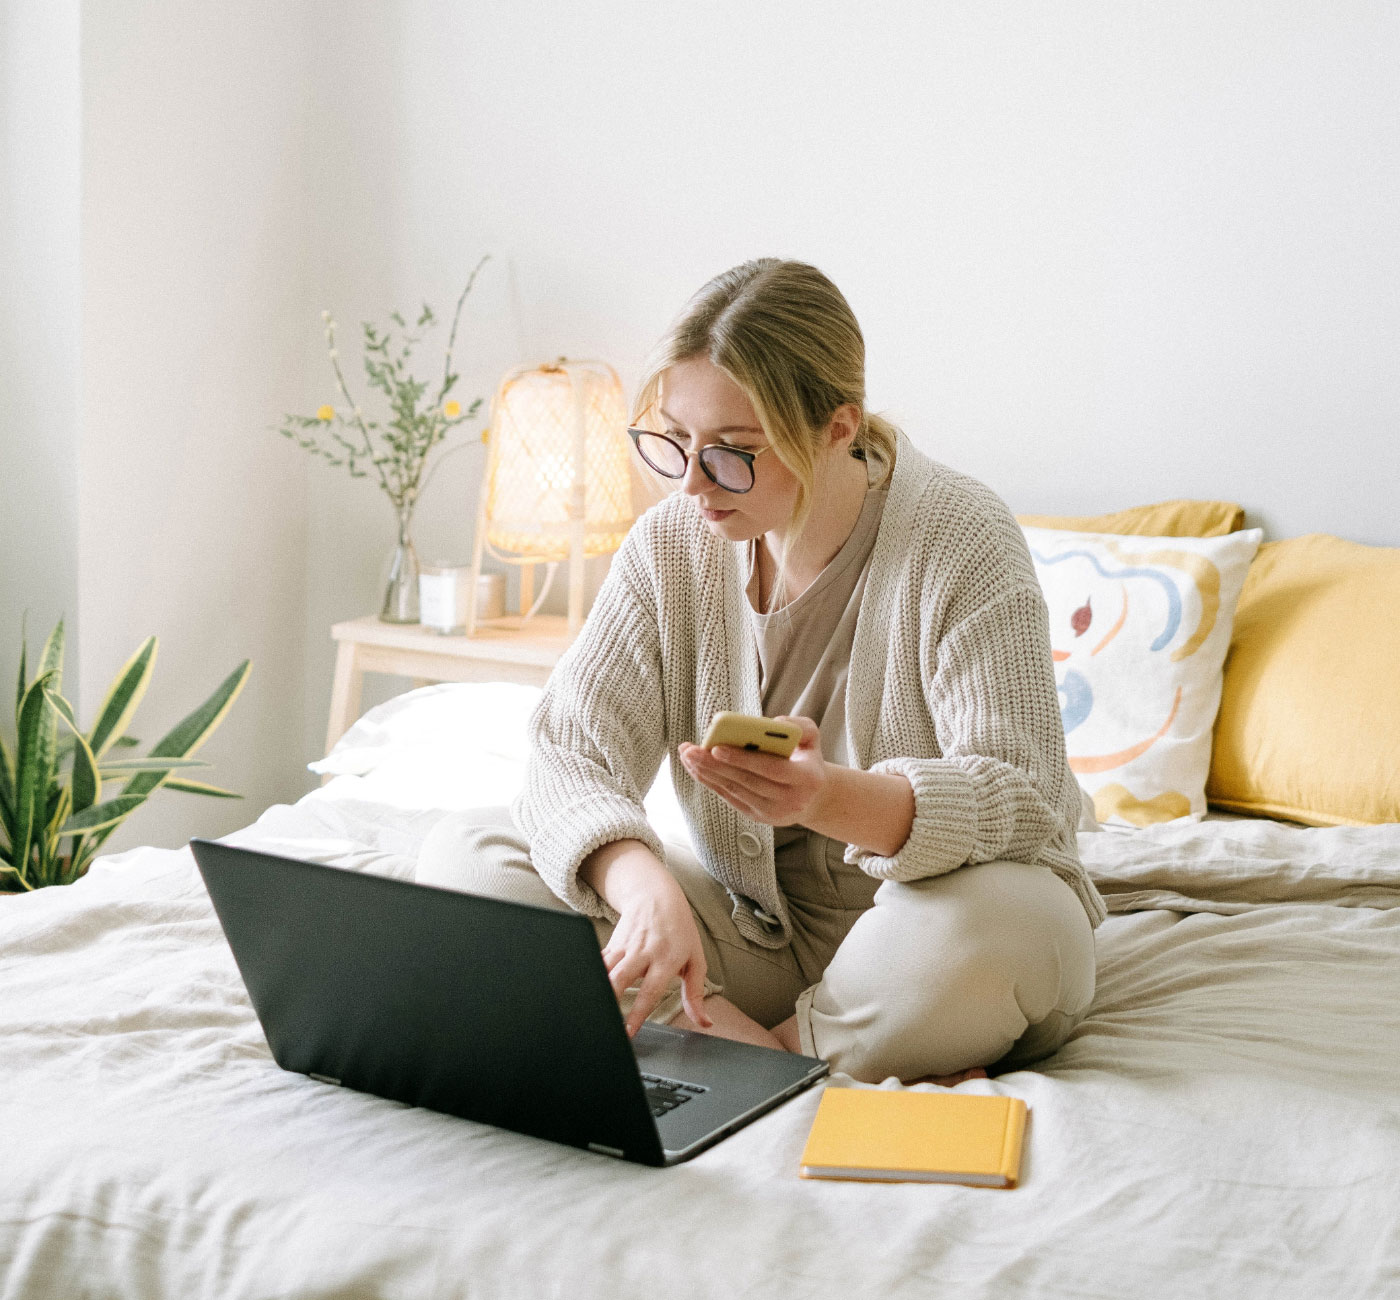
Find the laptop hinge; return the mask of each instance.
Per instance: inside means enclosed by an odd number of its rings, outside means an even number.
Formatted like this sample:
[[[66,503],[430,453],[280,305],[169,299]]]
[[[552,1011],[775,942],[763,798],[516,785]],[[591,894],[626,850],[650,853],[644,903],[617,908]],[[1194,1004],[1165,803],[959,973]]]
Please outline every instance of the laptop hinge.
[[[313,1072],[307,1072],[307,1077],[317,1081],[338,1086],[341,1086],[341,1079]]]
[[[602,1144],[593,1142],[588,1142],[588,1149],[597,1153],[617,1158],[625,1158],[625,1154],[623,1150]]]

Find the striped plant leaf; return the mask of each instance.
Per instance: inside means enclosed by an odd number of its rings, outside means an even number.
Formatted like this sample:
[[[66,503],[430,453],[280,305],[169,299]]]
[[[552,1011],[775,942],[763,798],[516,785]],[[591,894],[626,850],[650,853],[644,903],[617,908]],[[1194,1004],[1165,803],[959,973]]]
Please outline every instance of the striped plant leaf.
[[[16,774],[13,755],[3,736],[0,734],[0,828],[4,829],[8,843],[12,843],[14,838],[13,813]]]
[[[172,790],[221,798],[242,799],[242,795],[207,783],[178,779],[169,779],[164,784],[164,788]]]
[[[46,706],[40,720],[41,748],[49,778],[40,786],[31,823],[31,842],[35,857],[31,879],[36,884],[49,884],[53,876],[54,859],[57,847],[50,834],[54,818],[59,812],[67,789],[59,785],[56,779],[59,764],[58,739],[58,716]],[[38,678],[46,682],[43,692],[45,704],[51,704],[50,693],[61,690],[65,637],[64,621],[60,619],[46,639],[38,667]]]
[[[71,789],[71,811],[80,812],[98,803],[101,797],[103,774],[99,772],[96,759],[85,737],[78,726],[71,707],[65,698],[50,692],[48,696],[50,704],[56,709],[69,730],[64,739],[72,742],[73,759]]]
[[[152,635],[146,639],[119,672],[98,710],[97,720],[88,736],[89,745],[95,755],[100,758],[110,745],[123,743],[122,731],[142,699],[150,679],[158,647],[158,639]]]
[[[231,672],[206,701],[174,727],[151,748],[147,757],[186,757],[206,739],[220,723],[241,690],[251,669],[251,661],[245,660]],[[144,798],[169,779],[169,768],[156,772],[139,772],[132,776],[123,787],[123,796],[137,796]],[[84,858],[91,857],[112,833],[114,826],[98,829],[83,846]]]
[[[12,861],[26,875],[36,832],[41,834],[45,801],[52,780],[53,752],[55,747],[57,715],[48,702],[45,689],[50,679],[49,674],[42,674],[29,685],[22,698],[17,721],[15,824],[15,835],[12,841]]]
[[[27,677],[27,610],[22,616],[21,643],[21,652],[18,669],[18,680],[16,698],[16,717],[22,705],[24,696],[28,686]]]
[[[140,772],[157,772],[211,766],[207,760],[199,759],[158,757],[148,756],[123,759],[104,758],[97,761],[104,777],[119,777]]]
[[[163,737],[152,746],[148,756],[152,758],[185,758],[201,745],[219,724],[241,691],[251,669],[251,661],[245,660],[224,679],[207,700],[178,723]],[[123,794],[147,794],[162,784],[165,778],[160,773],[148,771],[136,774],[123,788]]]
[[[71,706],[64,696],[58,693],[56,686],[47,686],[45,692],[51,705],[68,725],[70,729],[74,731],[78,730],[75,715]]]
[[[252,665],[245,659],[199,707],[176,724],[143,758],[130,753],[142,743],[124,732],[150,681],[158,645],[156,637],[147,638],[121,669],[99,708],[91,731],[84,735],[69,701],[61,694],[66,625],[61,619],[47,638],[32,682],[26,639],[22,638],[16,697],[16,739],[13,751],[0,738],[0,891],[69,883],[84,874],[102,842],[163,783],[181,791],[219,798],[240,798],[236,793],[200,781],[183,779],[191,769],[210,766],[192,755],[222,721],[247,680]],[[108,781],[123,782],[119,795],[104,798]],[[109,750],[127,750],[129,757],[105,756]]]
[[[144,802],[147,796],[123,794],[73,815],[57,830],[59,837],[65,837],[76,833],[113,828]]]
[[[68,818],[73,809],[73,793],[71,787],[62,787],[47,820],[41,858],[41,878],[48,876],[49,872],[46,868],[52,866],[46,857],[56,850],[56,841],[58,837],[58,829]]]
[[[60,619],[47,638],[38,670],[39,675],[52,674],[52,678],[47,689],[56,694],[60,693],[62,688],[62,670],[66,637],[63,620]]]
[[[0,864],[0,888],[7,885],[12,881],[18,883],[21,889],[27,890],[32,888],[21,873],[13,866],[8,864]]]

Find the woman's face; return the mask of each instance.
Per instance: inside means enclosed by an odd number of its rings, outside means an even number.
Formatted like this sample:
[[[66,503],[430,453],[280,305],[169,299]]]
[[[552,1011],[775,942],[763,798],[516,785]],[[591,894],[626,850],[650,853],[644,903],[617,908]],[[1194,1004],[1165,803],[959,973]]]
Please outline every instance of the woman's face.
[[[680,490],[694,500],[712,532],[733,542],[753,539],[773,530],[783,532],[795,508],[798,481],[771,450],[753,461],[754,485],[747,493],[730,493],[711,480],[699,463],[697,452],[712,443],[754,452],[769,446],[757,416],[744,392],[730,377],[702,356],[678,362],[662,373],[659,386],[660,428],[690,454],[684,479],[678,480]]]

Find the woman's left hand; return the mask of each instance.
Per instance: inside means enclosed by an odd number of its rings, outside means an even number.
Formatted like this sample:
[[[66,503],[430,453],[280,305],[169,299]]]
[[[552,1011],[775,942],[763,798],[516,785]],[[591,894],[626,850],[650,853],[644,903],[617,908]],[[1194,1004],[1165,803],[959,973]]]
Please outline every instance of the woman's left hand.
[[[821,755],[819,729],[810,718],[784,715],[779,719],[802,727],[801,741],[789,759],[727,746],[714,746],[711,750],[683,741],[678,747],[678,756],[694,778],[753,820],[776,826],[806,824],[819,806],[829,787],[829,766]]]

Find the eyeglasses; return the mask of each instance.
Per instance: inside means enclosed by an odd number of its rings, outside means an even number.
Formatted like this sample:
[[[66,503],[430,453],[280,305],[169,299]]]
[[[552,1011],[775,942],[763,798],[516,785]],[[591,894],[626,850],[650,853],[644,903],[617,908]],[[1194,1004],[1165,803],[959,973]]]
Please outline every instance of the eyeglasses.
[[[753,461],[771,448],[771,444],[753,452],[710,443],[697,453],[687,453],[673,438],[648,430],[632,427],[627,430],[643,461],[656,472],[668,478],[679,479],[685,476],[692,455],[697,455],[702,469],[711,481],[727,492],[741,494],[751,490],[755,481]]]

